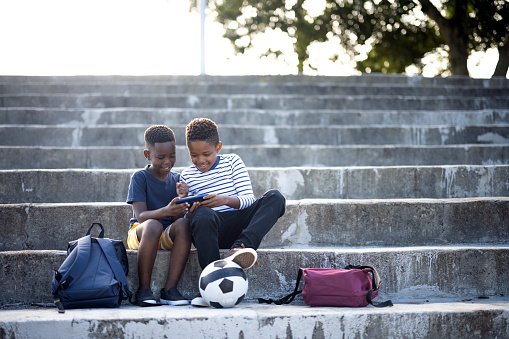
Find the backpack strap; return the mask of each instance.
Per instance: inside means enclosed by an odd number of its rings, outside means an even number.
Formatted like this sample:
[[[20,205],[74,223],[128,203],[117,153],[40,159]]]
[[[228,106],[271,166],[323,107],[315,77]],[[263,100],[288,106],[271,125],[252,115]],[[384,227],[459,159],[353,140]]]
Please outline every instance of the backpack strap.
[[[288,295],[277,300],[269,299],[258,298],[258,302],[261,303],[265,303],[269,304],[273,303],[277,305],[286,304],[287,304],[291,303],[298,294],[302,293],[302,290],[298,290],[299,285],[303,274],[302,269],[299,268],[297,277],[296,284],[294,291]]]
[[[65,261],[73,262],[63,275],[59,271],[55,271],[55,277],[58,285],[53,294],[54,298],[54,302],[58,309],[59,313],[64,313],[65,310],[57,294],[59,290],[66,289],[75,278],[76,277],[80,276],[86,267],[90,257],[91,249],[91,236],[87,234],[87,236],[80,238],[76,247],[68,256]]]
[[[367,302],[375,307],[388,307],[393,306],[392,300],[388,300],[384,302],[376,302],[372,301],[371,297],[373,292],[379,289],[381,282],[379,275],[375,268],[371,266],[357,266],[349,265],[344,268],[347,269],[369,269],[373,279],[372,287],[374,287],[372,289],[367,292],[366,298]]]
[[[114,273],[115,277],[120,281],[122,290],[124,295],[123,300],[129,299],[131,302],[132,294],[129,288],[127,280],[125,273],[116,256],[114,248],[109,239],[100,238],[96,238],[97,243],[99,244],[108,261],[109,264]]]

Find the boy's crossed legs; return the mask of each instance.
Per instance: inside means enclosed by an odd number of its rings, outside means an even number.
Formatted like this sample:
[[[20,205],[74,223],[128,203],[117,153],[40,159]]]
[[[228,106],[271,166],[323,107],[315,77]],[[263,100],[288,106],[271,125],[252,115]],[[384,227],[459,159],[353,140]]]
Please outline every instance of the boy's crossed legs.
[[[219,249],[231,249],[231,251],[226,255],[246,269],[251,267],[256,259],[256,250],[265,236],[277,221],[285,212],[285,199],[278,190],[270,190],[245,209],[225,212],[218,212],[206,207],[201,207],[192,213],[191,229],[195,246],[198,252],[199,263],[202,269],[212,262],[220,259]],[[199,294],[191,303],[197,306],[206,306]],[[242,262],[244,254],[251,259]],[[245,247],[248,251],[239,251]]]

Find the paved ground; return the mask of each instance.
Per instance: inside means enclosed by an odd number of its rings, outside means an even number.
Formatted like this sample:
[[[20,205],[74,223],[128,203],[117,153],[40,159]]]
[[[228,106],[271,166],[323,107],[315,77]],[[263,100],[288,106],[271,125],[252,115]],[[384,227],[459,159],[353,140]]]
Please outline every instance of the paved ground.
[[[445,333],[453,337],[474,337],[477,332],[488,326],[489,330],[483,333],[483,337],[497,337],[497,333],[501,334],[506,333],[509,319],[509,304],[501,298],[491,298],[454,302],[442,302],[434,301],[418,303],[396,304],[390,308],[377,308],[370,306],[362,308],[334,308],[322,307],[312,308],[301,304],[278,306],[245,302],[231,309],[197,308],[191,306],[142,308],[131,306],[123,306],[119,309],[100,309],[68,310],[63,314],[59,314],[56,309],[32,306],[28,309],[16,307],[12,309],[6,308],[0,312],[0,338],[119,338],[163,338],[189,338],[189,333],[193,333],[193,338],[221,337],[226,338],[341,338],[366,337],[379,338],[388,336],[399,337],[426,338]],[[488,313],[496,320],[484,324],[484,318]],[[452,321],[456,321],[456,326],[451,326],[444,332],[443,326]]]

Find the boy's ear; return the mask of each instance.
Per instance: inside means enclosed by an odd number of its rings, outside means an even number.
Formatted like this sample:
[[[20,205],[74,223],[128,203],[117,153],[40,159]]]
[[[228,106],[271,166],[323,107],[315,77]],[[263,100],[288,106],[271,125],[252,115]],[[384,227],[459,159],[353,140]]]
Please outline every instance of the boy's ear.
[[[216,147],[217,153],[219,153],[222,147],[222,142],[219,142],[217,146]]]
[[[145,148],[143,152],[145,157],[145,158],[150,161],[150,154],[148,150],[146,149]]]

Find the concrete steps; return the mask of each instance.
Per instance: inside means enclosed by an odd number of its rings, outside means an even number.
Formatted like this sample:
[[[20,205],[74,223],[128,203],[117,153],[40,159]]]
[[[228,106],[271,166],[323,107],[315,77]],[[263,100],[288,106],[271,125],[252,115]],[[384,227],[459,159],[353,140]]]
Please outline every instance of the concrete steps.
[[[509,165],[461,166],[449,165],[443,166],[330,167],[254,167],[248,169],[256,197],[260,196],[270,187],[279,190],[288,200],[309,199],[397,199],[428,198],[432,199],[478,197],[509,197]],[[24,170],[0,170],[0,201],[7,204],[20,203],[91,202],[121,202],[125,201],[131,174],[135,169],[108,170],[76,169],[28,169]],[[174,168],[177,173],[184,168]]]
[[[509,243],[509,197],[488,197],[484,198],[441,199],[304,199],[287,201],[286,212],[262,242],[262,248],[273,248],[297,246],[416,246],[463,243],[487,243],[492,244]],[[84,203],[5,204],[1,206],[0,247],[4,250],[47,249],[66,249],[68,240],[80,238],[92,222],[100,222],[108,229],[107,236],[116,239],[126,239],[129,226],[128,221],[132,215],[131,207],[123,202],[113,203],[90,202]]]
[[[381,125],[385,126],[400,125],[414,125],[418,126],[439,125],[465,126],[472,125],[493,125],[506,124],[509,120],[509,109],[455,110],[443,110],[439,112],[431,110],[382,110],[378,109],[368,110],[349,110],[337,109],[321,110],[313,109],[279,110],[241,109],[234,110],[222,109],[143,108],[93,108],[85,109],[69,108],[65,109],[57,108],[40,108],[0,107],[0,121],[4,124],[66,125],[81,126],[145,124],[185,125],[197,116],[206,116],[221,125],[229,125],[286,126],[297,126],[320,125],[324,126],[345,125]]]
[[[348,83],[342,83],[345,79],[334,77],[324,77],[314,80],[292,76],[276,79],[272,77],[247,77],[243,80],[230,77],[197,78],[190,81],[188,77],[164,77],[142,80],[134,78],[124,78],[115,84],[115,78],[105,77],[62,78],[58,79],[43,77],[36,79],[10,77],[0,78],[0,106],[9,107],[101,108],[110,107],[138,107],[162,108],[171,107],[202,109],[315,109],[389,109],[393,108],[418,110],[423,109],[457,110],[494,109],[507,107],[507,82],[502,79],[496,82],[460,81],[461,85],[451,80],[430,86],[428,81],[424,79],[379,78],[380,82],[376,82],[376,77],[361,77]]]
[[[183,306],[179,308],[171,307],[147,308],[142,309],[128,306],[113,311],[106,309],[82,310],[69,310],[55,318],[54,309],[43,309],[3,310],[3,330],[6,338],[53,338],[57,339],[94,337],[98,335],[108,338],[140,338],[187,337],[192,333],[192,338],[339,338],[468,338],[481,337],[500,338],[507,337],[508,317],[506,304],[493,301],[476,302],[451,303],[397,304],[389,309],[310,308],[305,306],[290,305],[282,307],[244,303],[240,307],[228,309],[214,309],[206,310],[206,316],[195,308]]]
[[[66,337],[163,337],[173,333],[186,337],[262,338],[413,337],[508,337],[509,291],[507,263],[509,253],[509,79],[431,78],[376,74],[350,77],[264,76],[240,77],[120,77],[116,76],[38,77],[0,77],[0,277],[0,337],[59,337],[54,332],[55,321]],[[46,306],[52,301],[50,291],[51,273],[65,258],[66,242],[83,236],[91,222],[102,222],[108,237],[125,240],[132,211],[124,202],[131,172],[148,164],[142,154],[144,129],[152,124],[166,124],[174,129],[177,139],[177,172],[190,164],[183,133],[185,125],[194,117],[209,117],[218,123],[224,153],[239,153],[248,167],[256,195],[275,187],[287,197],[287,212],[265,238],[259,251],[260,264],[248,271],[250,286],[246,302],[230,310],[167,307],[147,310],[124,305],[120,310],[71,310],[62,316]],[[379,270],[383,282],[379,300],[391,298],[396,305],[389,309],[308,308],[299,297],[292,306],[254,305],[256,297],[279,297],[292,292],[298,267],[343,267],[348,264],[373,265]],[[196,252],[192,252],[179,288],[189,297],[196,295],[199,270]],[[155,267],[152,290],[157,293],[165,279],[170,253],[160,251]],[[130,262],[129,282],[132,290],[137,288],[136,251],[128,251]]]
[[[379,125],[329,126],[314,125],[302,126],[265,126],[221,125],[221,141],[226,145],[252,145],[256,144],[277,145],[388,145],[428,145],[481,144],[509,144],[509,124],[503,125],[481,125],[459,126],[444,125],[438,126],[387,126]],[[66,126],[28,125],[0,125],[0,134],[4,139],[3,146],[57,146],[61,147],[80,146],[138,146],[143,143],[143,133],[151,125],[112,125],[90,126]],[[176,144],[185,146],[185,125],[173,125],[175,130]]]
[[[84,80],[80,82],[72,82],[60,83],[44,81],[38,82],[20,82],[4,81],[0,80],[0,95],[24,95],[37,93],[58,94],[66,94],[66,95],[87,93],[91,94],[150,95],[192,94],[203,95],[217,94],[221,95],[225,93],[236,94],[293,95],[297,94],[310,95],[364,95],[366,91],[366,84],[360,83],[338,83],[334,82],[312,83],[297,81],[283,83],[269,82],[244,82],[219,80],[215,82],[205,81],[197,83],[185,82],[176,83],[171,81],[136,81],[136,80],[120,82]],[[381,83],[370,83],[368,92],[372,95],[426,96],[452,96],[479,97],[502,96],[507,94],[507,88],[501,84],[486,87],[472,86],[472,84],[459,85],[439,84],[432,86],[424,84],[415,84],[411,86],[401,83],[396,83],[389,85]]]
[[[453,245],[455,246],[391,247],[369,248],[365,247],[347,248],[328,247],[320,248],[259,249],[259,263],[247,272],[249,282],[248,299],[281,297],[294,291],[298,267],[321,267],[342,268],[350,264],[359,264],[374,265],[381,274],[382,286],[378,301],[388,297],[395,303],[422,303],[428,301],[458,301],[484,296],[497,300],[503,300],[509,292],[509,271],[505,268],[509,249],[509,245]],[[57,269],[65,258],[65,251],[45,250],[30,250],[28,251],[8,251],[0,252],[0,271],[4,279],[0,297],[5,303],[52,303],[52,297],[50,288],[52,275],[47,272],[53,268]],[[197,281],[200,273],[196,251],[192,252],[179,286],[183,294],[191,299],[198,291]],[[153,274],[153,290],[157,295],[166,278],[170,253],[161,251],[158,255]],[[128,277],[130,286],[137,286],[136,251],[128,250],[130,269]],[[302,296],[296,299],[302,303]]]
[[[0,95],[8,95],[42,93],[53,94],[116,94],[129,95],[133,94],[152,95],[187,94],[243,94],[248,93],[252,94],[317,95],[363,95],[368,90],[371,95],[392,95],[396,94],[402,96],[462,96],[469,97],[502,96],[507,94],[507,82],[501,81],[497,82],[489,81],[484,83],[467,81],[460,84],[455,84],[445,81],[430,86],[425,79],[418,79],[410,85],[404,82],[398,81],[394,78],[385,77],[384,82],[376,82],[372,76],[370,82],[352,81],[345,83],[340,78],[322,77],[317,81],[302,81],[303,77],[288,77],[285,82],[274,81],[276,77],[246,77],[254,81],[246,81],[232,77],[218,77],[198,78],[193,81],[189,78],[178,81],[171,79],[156,79],[152,76],[149,80],[124,77],[120,80],[113,80],[103,77],[95,79],[91,78],[83,78],[67,79],[60,77],[58,81],[46,78],[29,78],[25,80],[12,78],[0,78]]]
[[[241,156],[247,167],[281,167],[285,166],[314,167],[349,166],[411,166],[442,165],[509,165],[509,145],[494,145],[462,144],[464,145],[426,146],[389,145],[372,145],[337,146],[317,145],[308,146],[300,145],[265,145],[223,146],[222,150],[224,154],[235,153]],[[143,154],[143,147],[118,146],[114,147],[103,146],[93,147],[13,146],[0,146],[0,169],[55,169],[68,168],[111,169],[142,168],[148,163]],[[184,167],[191,163],[186,146],[177,146],[177,159],[176,166]]]
[[[15,84],[60,84],[64,85],[77,84],[141,84],[177,84],[181,85],[196,84],[233,84],[237,85],[246,84],[258,84],[263,85],[274,84],[279,85],[294,84],[335,85],[342,84],[350,86],[360,84],[370,87],[375,85],[392,86],[398,85],[413,86],[424,86],[431,87],[440,86],[479,87],[483,88],[502,87],[507,88],[509,82],[508,78],[496,77],[489,79],[478,79],[460,76],[438,77],[433,78],[418,76],[409,77],[401,74],[378,74],[363,74],[359,76],[319,76],[289,75],[220,76],[174,76],[170,75],[148,76],[118,76],[114,75],[106,76],[89,76],[85,75],[77,76],[0,76],[0,83]]]
[[[506,109],[509,103],[509,99],[506,95],[493,97],[465,97],[461,96],[449,97],[408,97],[389,95],[316,95],[312,96],[294,95],[236,95],[232,94],[222,95],[139,95],[135,94],[129,95],[80,94],[70,96],[66,94],[9,94],[0,96],[0,105],[5,107],[12,106],[17,107],[92,108],[137,107],[163,108],[167,107],[205,109],[253,109],[274,110],[317,109],[346,109],[359,110],[382,109],[388,110],[396,108],[407,110],[449,110],[454,109],[469,110],[492,109]]]

